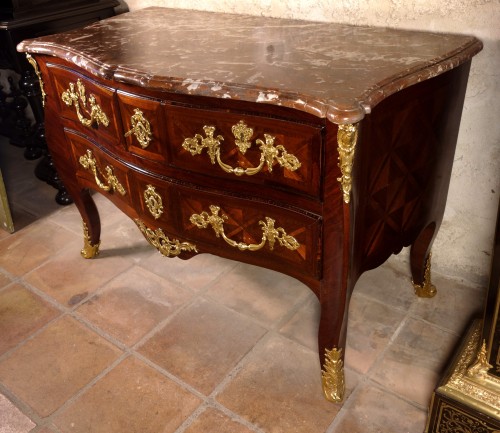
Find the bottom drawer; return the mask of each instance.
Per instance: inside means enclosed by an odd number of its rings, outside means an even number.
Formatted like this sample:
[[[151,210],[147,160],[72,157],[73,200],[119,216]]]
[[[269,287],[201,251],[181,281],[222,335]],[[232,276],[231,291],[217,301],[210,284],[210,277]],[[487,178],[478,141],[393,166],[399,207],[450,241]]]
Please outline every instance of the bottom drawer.
[[[293,275],[297,273],[319,278],[320,218],[258,201],[243,199],[179,186],[176,190],[180,217],[180,230],[185,238],[194,242],[202,249],[226,257],[274,269],[290,274],[291,268]]]

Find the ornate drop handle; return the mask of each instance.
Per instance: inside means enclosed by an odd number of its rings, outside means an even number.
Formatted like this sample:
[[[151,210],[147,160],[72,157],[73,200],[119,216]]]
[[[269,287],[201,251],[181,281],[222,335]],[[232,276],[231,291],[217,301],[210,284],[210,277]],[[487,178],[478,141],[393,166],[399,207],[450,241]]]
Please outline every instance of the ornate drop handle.
[[[76,84],[76,92],[75,89],[75,84],[71,82],[69,84],[69,88],[61,94],[61,98],[66,105],[70,106],[74,105],[79,121],[84,125],[88,127],[101,124],[107,127],[109,124],[109,119],[98,104],[96,102],[95,95],[91,94],[89,95],[88,99],[90,111],[86,109],[87,101],[85,87],[79,78]],[[84,108],[90,116],[90,119],[85,118],[80,111],[80,102],[83,110]]]
[[[287,234],[283,228],[274,228],[275,220],[265,216],[266,222],[260,220],[258,224],[262,226],[263,235],[260,244],[246,244],[241,242],[237,242],[227,237],[224,232],[223,224],[228,219],[227,215],[219,216],[220,206],[210,205],[209,207],[211,214],[204,211],[199,214],[193,214],[190,218],[191,223],[195,224],[199,228],[206,228],[211,225],[217,237],[222,237],[226,243],[243,251],[247,250],[252,251],[256,251],[264,247],[267,241],[269,244],[269,248],[273,250],[276,239],[280,245],[292,250],[298,249],[300,245],[294,237]]]
[[[119,192],[122,196],[126,194],[126,192],[124,188],[113,173],[113,167],[109,166],[106,166],[105,169],[106,174],[103,174],[101,170],[97,167],[97,163],[94,158],[91,150],[87,150],[86,155],[80,156],[79,161],[82,166],[86,169],[91,171],[95,178],[96,184],[102,189],[107,192],[111,192],[115,191]],[[100,180],[99,175],[103,177],[107,185],[104,182]]]
[[[221,168],[226,172],[239,176],[244,175],[254,175],[259,173],[266,164],[269,172],[272,172],[275,158],[281,166],[291,171],[294,171],[301,167],[301,163],[293,154],[289,154],[283,145],[274,146],[275,137],[268,134],[264,134],[264,140],[258,138],[255,143],[259,145],[261,153],[260,161],[258,166],[246,168],[240,167],[233,167],[221,161],[220,150],[220,145],[224,138],[220,135],[214,138],[215,126],[203,126],[206,137],[197,134],[191,138],[186,138],[181,146],[193,155],[201,154],[202,150],[206,148],[212,164],[218,163]],[[253,134],[253,129],[248,127],[242,120],[231,128],[235,139],[235,143],[243,155],[252,144],[249,140]]]
[[[135,107],[134,113],[131,117],[131,124],[132,128],[123,135],[127,137],[134,133],[137,140],[143,149],[147,148],[151,140],[152,133],[149,121],[144,117],[143,112],[139,109]]]

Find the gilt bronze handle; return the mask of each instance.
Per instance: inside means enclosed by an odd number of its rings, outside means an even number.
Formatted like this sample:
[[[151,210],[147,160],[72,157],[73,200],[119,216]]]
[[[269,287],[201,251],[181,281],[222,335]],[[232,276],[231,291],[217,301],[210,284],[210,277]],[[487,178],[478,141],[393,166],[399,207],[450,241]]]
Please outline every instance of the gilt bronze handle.
[[[95,95],[91,94],[89,95],[88,100],[89,109],[87,109],[87,100],[86,91],[84,86],[80,79],[77,79],[76,88],[75,90],[75,83],[69,82],[69,88],[61,94],[61,98],[67,106],[74,106],[79,120],[82,124],[88,127],[101,124],[107,127],[109,124],[109,119],[98,104],[97,105]],[[85,110],[90,117],[91,118],[86,118],[82,115],[81,110]]]
[[[237,248],[242,251],[256,251],[262,249],[268,241],[269,247],[272,251],[277,240],[280,245],[292,250],[298,249],[300,245],[294,237],[287,234],[285,230],[281,227],[275,228],[275,220],[266,216],[264,221],[259,221],[263,233],[261,242],[258,244],[248,244],[234,241],[226,236],[223,225],[228,218],[226,215],[219,216],[220,206],[210,205],[209,208],[211,213],[204,211],[199,214],[192,214],[189,221],[201,229],[206,228],[210,225],[214,231],[217,237],[222,237],[225,242],[231,246]]]
[[[267,165],[268,172],[272,172],[275,159],[282,167],[291,171],[297,170],[301,165],[300,161],[293,154],[289,154],[283,145],[279,145],[275,146],[275,138],[269,134],[264,134],[264,140],[257,138],[256,143],[259,147],[261,154],[260,160],[258,166],[245,168],[241,167],[233,167],[221,161],[220,148],[221,142],[225,139],[220,135],[214,136],[215,130],[215,126],[203,126],[205,137],[198,134],[191,138],[186,138],[181,146],[193,155],[198,155],[206,148],[212,164],[216,162],[225,172],[240,176],[245,174],[250,176],[258,173]],[[252,145],[250,139],[253,134],[253,129],[248,127],[242,120],[231,128],[235,139],[235,144],[243,155]]]
[[[79,161],[82,166],[86,169],[91,171],[95,178],[96,184],[103,190],[107,192],[111,192],[115,191],[119,192],[122,196],[126,194],[126,192],[124,188],[118,180],[116,176],[114,175],[112,166],[105,166],[105,174],[98,168],[97,163],[93,155],[91,150],[87,150],[85,155],[79,157]],[[101,181],[100,176],[104,178],[104,181]]]

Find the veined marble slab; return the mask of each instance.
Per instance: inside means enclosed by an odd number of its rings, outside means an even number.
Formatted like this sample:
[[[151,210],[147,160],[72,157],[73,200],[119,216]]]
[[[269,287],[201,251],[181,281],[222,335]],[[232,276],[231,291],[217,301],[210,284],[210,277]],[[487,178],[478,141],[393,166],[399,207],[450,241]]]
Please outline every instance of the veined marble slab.
[[[218,97],[280,105],[308,112],[336,123],[351,123],[359,121],[379,102],[393,93],[418,82],[440,74],[469,60],[482,49],[482,43],[473,36],[434,33],[262,17],[151,7],[104,20],[81,29],[22,42],[18,47],[19,51],[52,55],[68,60],[97,76],[146,87],[179,93]]]

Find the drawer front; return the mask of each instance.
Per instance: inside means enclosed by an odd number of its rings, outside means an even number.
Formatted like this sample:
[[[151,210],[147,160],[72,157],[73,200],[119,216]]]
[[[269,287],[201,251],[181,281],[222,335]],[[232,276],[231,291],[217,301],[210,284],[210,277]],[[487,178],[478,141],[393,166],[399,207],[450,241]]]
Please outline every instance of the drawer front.
[[[132,190],[127,168],[99,149],[97,145],[76,131],[65,129],[66,138],[71,147],[76,168],[76,175],[79,179],[81,184],[107,195],[112,201],[119,205],[122,204],[130,207],[132,203]]]
[[[65,129],[65,136],[72,150],[80,185],[101,192],[136,221],[148,240],[154,244],[160,242],[165,234],[195,247],[184,251],[210,252],[229,258],[270,268],[290,274],[304,275],[318,279],[320,272],[321,221],[319,217],[255,200],[239,198],[181,185],[168,179],[148,175],[127,167],[102,150],[98,145],[76,131]],[[174,247],[170,246],[168,250],[171,256]]]
[[[186,188],[178,186],[177,191],[180,214],[180,230],[186,238],[216,254],[286,272],[292,265],[293,271],[317,278],[319,274],[318,252],[320,247],[320,219],[269,204]]]
[[[258,183],[271,187],[276,186],[295,192],[301,192],[319,198],[320,183],[321,128],[299,123],[251,115],[244,115],[227,111],[218,111],[170,105],[165,105],[169,145],[171,153],[171,162],[174,166],[206,175],[228,179],[232,181]]]
[[[121,141],[118,133],[121,129],[117,114],[118,113],[114,90],[108,88],[85,76],[58,66],[48,64],[59,106],[59,112],[62,118],[73,121],[71,127],[76,129],[100,143],[104,141],[116,145]]]
[[[117,93],[124,133],[125,144],[128,152],[143,158],[161,162],[165,162],[167,158],[166,133],[165,122],[163,118],[163,112],[159,101],[125,93],[120,91]]]

